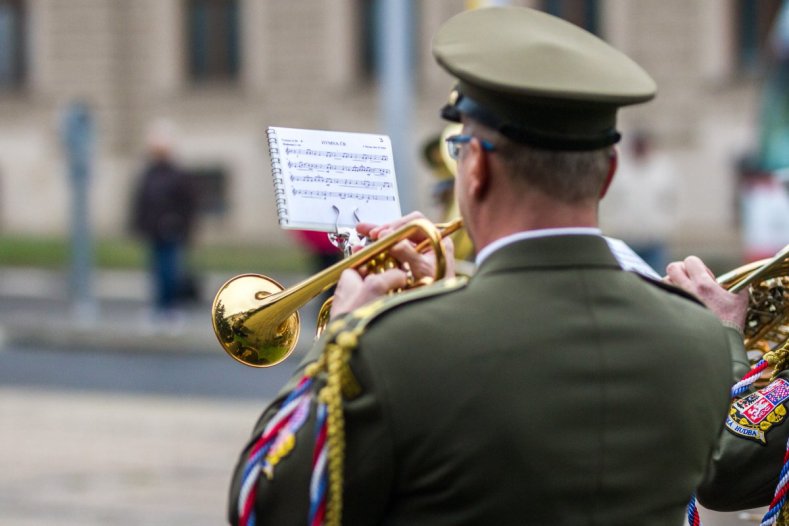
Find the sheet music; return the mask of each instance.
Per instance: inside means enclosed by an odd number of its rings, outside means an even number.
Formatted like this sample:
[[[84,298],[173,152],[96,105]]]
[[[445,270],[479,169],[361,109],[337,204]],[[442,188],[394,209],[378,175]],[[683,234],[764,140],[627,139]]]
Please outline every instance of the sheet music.
[[[335,227],[354,227],[357,222],[384,223],[400,217],[401,213],[390,139],[384,135],[269,127],[269,142],[280,223],[283,228],[334,231]]]
[[[656,280],[662,280],[661,276],[629,246],[622,240],[605,236],[605,239],[610,249],[620,265],[624,270],[636,272]]]

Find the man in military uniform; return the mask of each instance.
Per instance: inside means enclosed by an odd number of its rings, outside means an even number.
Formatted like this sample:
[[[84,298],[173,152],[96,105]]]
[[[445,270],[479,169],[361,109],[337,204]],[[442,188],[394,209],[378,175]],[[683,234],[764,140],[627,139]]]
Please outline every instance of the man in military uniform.
[[[366,276],[347,269],[338,283],[332,323],[281,396],[264,412],[239,462],[230,492],[230,523],[300,524],[483,525],[682,525],[686,505],[706,469],[726,413],[731,377],[731,353],[743,353],[739,333],[680,290],[624,270],[597,228],[597,207],[615,171],[616,114],[619,107],[652,99],[655,83],[638,65],[591,34],[547,14],[524,8],[490,8],[461,13],[444,24],[432,41],[437,62],[459,81],[443,117],[464,124],[461,133],[447,139],[458,162],[457,197],[467,230],[476,247],[478,270],[468,281],[452,279],[380,300],[378,294],[405,284],[406,272],[396,269]],[[406,242],[393,251],[418,278],[430,265]],[[361,232],[377,239],[411,217],[387,226],[360,225]]]
[[[789,426],[786,422],[789,411],[789,352],[785,343],[768,353],[772,374],[767,385],[755,384],[733,398],[724,423],[724,429],[708,470],[697,492],[699,500],[707,508],[718,511],[736,511],[770,505],[763,523],[783,525],[789,524],[789,514],[780,497],[786,494],[786,478],[782,471],[785,467],[789,435]],[[671,263],[668,267],[668,280],[690,292],[710,306],[730,326],[742,329],[745,321],[746,297],[732,302],[729,294],[710,277],[710,273],[698,258],[690,257],[683,261]],[[749,372],[750,366],[740,354],[734,361],[734,377],[738,380]]]

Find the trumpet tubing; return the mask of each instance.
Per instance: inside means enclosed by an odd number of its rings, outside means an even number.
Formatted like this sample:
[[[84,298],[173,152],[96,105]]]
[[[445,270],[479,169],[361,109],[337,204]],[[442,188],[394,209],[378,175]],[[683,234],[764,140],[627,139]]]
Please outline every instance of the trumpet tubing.
[[[743,334],[743,341],[750,363],[755,364],[767,353],[787,344],[789,340],[789,258],[789,244],[772,258],[746,264],[718,277],[718,283],[731,292],[739,292],[749,286],[749,302]],[[757,385],[765,385],[769,379],[773,368],[769,367],[762,375]]]

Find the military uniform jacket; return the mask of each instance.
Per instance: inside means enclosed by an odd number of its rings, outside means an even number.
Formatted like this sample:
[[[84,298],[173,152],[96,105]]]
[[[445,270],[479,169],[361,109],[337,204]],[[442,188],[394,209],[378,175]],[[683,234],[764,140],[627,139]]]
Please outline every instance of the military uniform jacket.
[[[682,525],[686,505],[706,469],[728,407],[731,373],[730,346],[736,346],[736,331],[724,328],[714,315],[695,302],[621,269],[601,237],[572,235],[524,240],[491,253],[465,287],[403,303],[380,314],[368,327],[349,363],[363,391],[359,397],[345,402],[346,447],[343,524],[357,526],[372,524],[421,526],[460,525]],[[272,480],[260,478],[256,504],[257,524],[298,525],[307,522],[314,428],[308,423],[299,433],[294,451],[280,462]],[[235,522],[243,453],[230,492],[230,522]],[[257,435],[274,412],[277,402],[264,413],[255,430]],[[316,348],[305,361],[315,360]]]

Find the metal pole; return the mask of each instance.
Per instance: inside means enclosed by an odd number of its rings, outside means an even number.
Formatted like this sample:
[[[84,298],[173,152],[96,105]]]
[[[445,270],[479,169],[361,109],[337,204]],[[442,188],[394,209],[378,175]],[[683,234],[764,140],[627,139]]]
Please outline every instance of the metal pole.
[[[90,171],[92,159],[93,133],[92,119],[87,105],[77,101],[69,106],[64,115],[61,132],[67,155],[69,175],[72,191],[71,236],[71,261],[69,290],[73,314],[77,322],[87,324],[95,321],[97,311],[92,291],[92,248],[89,217],[89,185],[91,177]]]
[[[380,82],[380,106],[385,133],[391,138],[402,212],[405,214],[418,208],[417,183],[414,160],[415,154],[415,146],[412,129],[413,97],[412,44],[411,40],[416,33],[412,25],[412,0],[378,0],[376,23],[378,39],[377,45]]]

